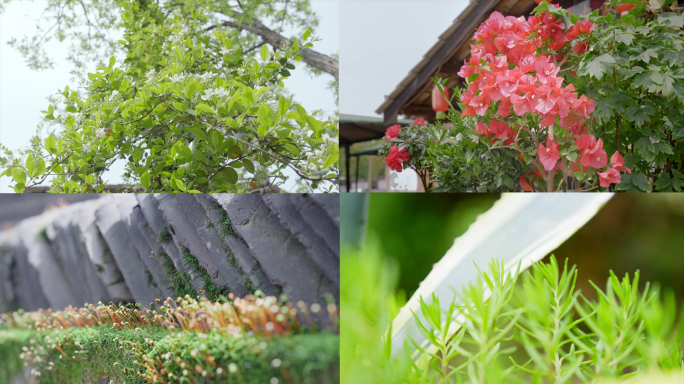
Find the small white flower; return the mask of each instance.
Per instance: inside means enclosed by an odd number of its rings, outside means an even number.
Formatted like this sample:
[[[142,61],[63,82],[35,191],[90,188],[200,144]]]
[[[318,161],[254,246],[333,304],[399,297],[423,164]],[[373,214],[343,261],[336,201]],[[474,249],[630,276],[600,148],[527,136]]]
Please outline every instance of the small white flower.
[[[216,94],[213,89],[208,89],[204,91],[204,95],[200,98],[206,101],[210,100]]]
[[[182,74],[178,74],[171,77],[170,78],[171,81],[175,83],[180,81],[183,80],[184,76]]]
[[[224,55],[231,53],[229,52],[231,51],[224,47],[222,47],[220,51],[221,54]]]
[[[90,152],[91,150],[91,146],[88,144],[83,144],[83,151],[86,152]]]
[[[105,131],[104,128],[101,128],[97,129],[95,133],[97,137],[103,137],[105,135]]]

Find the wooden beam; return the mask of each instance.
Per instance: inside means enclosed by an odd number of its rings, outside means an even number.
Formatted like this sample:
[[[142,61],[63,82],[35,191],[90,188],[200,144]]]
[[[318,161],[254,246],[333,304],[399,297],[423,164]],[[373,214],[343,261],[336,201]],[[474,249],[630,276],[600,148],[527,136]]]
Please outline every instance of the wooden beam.
[[[464,38],[470,38],[477,27],[500,0],[481,0],[475,8],[465,18],[449,38],[445,40],[443,45],[414,79],[390,105],[383,113],[385,125],[396,123],[396,116],[405,104],[407,102],[412,99],[416,92],[425,87],[426,82],[439,68],[443,63],[447,61],[458,47],[464,42]]]
[[[400,113],[409,116],[417,116],[415,115],[424,116],[433,116],[435,113],[430,105],[423,105],[411,104],[413,105],[408,105],[401,109]]]

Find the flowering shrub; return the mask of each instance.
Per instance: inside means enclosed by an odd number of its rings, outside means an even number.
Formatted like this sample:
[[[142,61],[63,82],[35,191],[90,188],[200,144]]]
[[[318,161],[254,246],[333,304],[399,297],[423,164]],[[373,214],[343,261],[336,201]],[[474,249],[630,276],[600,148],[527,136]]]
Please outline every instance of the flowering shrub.
[[[52,104],[44,112],[46,120],[55,122],[64,129],[46,137],[34,136],[29,149],[14,153],[1,146],[5,156],[0,158],[1,176],[11,176],[15,192],[21,192],[27,187],[50,181],[54,192],[99,192],[105,187],[104,173],[118,160],[126,162],[124,180],[150,191],[185,192],[237,192],[281,185],[288,177],[282,172],[288,167],[311,189],[319,186],[334,190],[338,174],[338,128],[335,120],[322,121],[278,92],[296,62],[301,60],[300,50],[312,46],[313,38],[308,30],[290,46],[272,52],[266,44],[261,47],[258,59],[244,54],[242,47],[233,45],[233,37],[223,28],[205,29],[209,18],[198,0],[175,4],[162,4],[122,0],[118,2],[125,36],[119,41],[127,55],[119,60],[112,56],[108,62],[81,80],[82,94],[66,87],[61,94],[66,108],[60,114]]]
[[[387,140],[379,153],[385,156],[385,161],[388,167],[397,172],[403,172],[405,162],[407,168],[412,169],[418,173],[425,191],[429,189],[427,178],[428,176],[429,165],[425,157],[426,149],[431,141],[436,139],[435,132],[432,127],[428,127],[424,119],[420,118],[411,123],[408,127],[403,128],[398,124],[388,127],[383,138]]]
[[[388,127],[384,138],[388,141],[381,152],[386,156],[385,161],[391,169],[401,173],[404,163],[420,175],[425,191],[436,192],[487,192],[514,191],[519,189],[513,179],[522,172],[522,167],[517,158],[517,153],[506,148],[488,149],[474,129],[474,122],[470,119],[455,119],[452,125],[443,125],[438,121],[433,124],[428,124],[422,119],[417,119],[413,124],[403,128],[398,124]]]
[[[682,171],[683,133],[684,119],[674,111],[684,102],[684,60],[680,57],[684,43],[681,34],[684,18],[674,13],[655,14],[658,10],[641,3],[618,20],[612,14],[601,18],[596,12],[586,17],[574,15],[559,7],[542,1],[530,18],[505,17],[496,11],[475,32],[469,60],[458,74],[466,79],[467,90],[460,95],[461,116],[450,115],[453,122],[458,118],[475,119],[477,132],[490,149],[507,148],[517,151],[521,161],[528,169],[517,181],[524,191],[589,190],[602,188],[629,191],[650,191],[654,180],[656,190],[680,190],[684,184]]]
[[[566,189],[585,190],[596,188],[596,180],[602,188],[620,181],[620,174],[615,167],[621,155],[616,151],[614,155],[616,162],[608,165],[607,156],[602,139],[588,133],[591,114],[595,109],[595,101],[582,94],[577,93],[573,84],[568,84],[560,74],[586,50],[588,37],[597,26],[588,19],[577,20],[572,26],[568,13],[553,6],[545,11],[539,11],[528,19],[502,15],[496,11],[478,28],[473,38],[477,42],[471,46],[471,58],[460,70],[459,75],[467,80],[467,89],[460,98],[464,108],[461,116],[475,118],[477,131],[491,148],[506,147],[516,150],[529,171],[518,179],[522,190],[531,191],[536,187],[548,191],[561,190],[564,180]],[[569,178],[586,182],[582,186]]]

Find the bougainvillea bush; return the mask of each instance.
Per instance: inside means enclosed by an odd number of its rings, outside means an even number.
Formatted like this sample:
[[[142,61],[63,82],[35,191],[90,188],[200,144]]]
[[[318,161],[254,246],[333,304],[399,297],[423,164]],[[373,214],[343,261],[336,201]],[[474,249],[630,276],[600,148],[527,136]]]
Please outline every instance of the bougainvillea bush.
[[[526,191],[562,191],[619,190],[627,191],[680,190],[684,185],[682,154],[684,150],[684,119],[679,112],[684,107],[684,39],[682,35],[683,15],[635,1],[638,5],[618,18],[614,15],[598,16],[598,10],[585,17],[572,14],[558,6],[543,1],[529,18],[508,16],[495,12],[475,31],[470,57],[458,72],[465,82],[464,91],[456,90],[448,115],[454,126],[472,125],[488,150],[505,149],[518,158],[524,172],[509,172],[506,177],[516,179],[517,188]],[[454,155],[452,175],[465,171],[471,164]],[[423,162],[428,168],[444,161],[435,159],[440,150],[426,156]],[[463,185],[452,187],[439,186],[434,189],[456,190]],[[400,155],[405,146],[400,143],[395,151]],[[433,80],[441,90],[445,81]],[[458,177],[448,183],[459,183]],[[438,180],[445,182],[447,178],[440,176]]]
[[[149,191],[184,192],[239,192],[281,185],[289,177],[284,172],[288,167],[309,190],[320,187],[326,190],[335,189],[338,176],[338,129],[335,119],[322,121],[281,93],[284,80],[289,77],[296,61],[302,60],[301,50],[312,46],[315,40],[308,29],[300,39],[293,39],[275,52],[263,44],[257,58],[243,54],[243,48],[235,44],[239,31],[212,26],[211,11],[217,6],[203,0],[193,0],[180,3],[163,3],[117,0],[124,35],[118,43],[124,47],[125,56],[111,58],[94,72],[82,77],[79,91],[64,88],[60,97],[65,109],[49,105],[44,112],[46,120],[56,122],[61,130],[45,137],[39,133],[32,140],[27,150],[12,152],[0,145],[5,154],[0,159],[1,176],[12,177],[15,192],[48,181],[54,192],[100,192],[108,181],[103,175],[117,159],[125,163],[124,181]]]

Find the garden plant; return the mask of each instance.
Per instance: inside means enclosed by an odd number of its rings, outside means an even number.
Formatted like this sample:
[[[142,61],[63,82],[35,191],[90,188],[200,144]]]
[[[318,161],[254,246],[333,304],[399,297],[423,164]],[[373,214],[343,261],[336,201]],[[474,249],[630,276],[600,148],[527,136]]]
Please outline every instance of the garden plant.
[[[277,17],[297,25],[311,24],[311,13],[306,2],[300,5],[301,19],[278,11],[275,2],[254,1],[236,4],[203,0],[177,2],[116,0],[109,2],[95,2],[89,12],[98,13],[98,25],[91,24],[84,2],[67,2],[71,17],[63,16],[64,10],[51,4],[47,9],[58,13],[55,24],[63,40],[69,28],[75,28],[75,38],[92,51],[113,52],[93,73],[79,73],[79,90],[64,88],[58,98],[43,111],[45,119],[60,129],[46,135],[40,127],[27,149],[14,152],[3,146],[0,160],[1,176],[11,177],[16,193],[48,181],[53,192],[101,192],[108,181],[103,176],[117,160],[125,163],[124,181],[146,191],[189,192],[239,192],[277,187],[287,180],[286,169],[295,174],[304,189],[334,191],[338,177],[338,130],[335,118],[320,121],[319,112],[306,110],[284,92],[284,83],[297,61],[305,61],[317,71],[326,70],[336,76],[335,59],[318,57],[311,49],[316,38],[307,27],[299,39],[287,39],[265,27],[255,16]],[[39,67],[50,66],[40,51],[42,38],[13,43]],[[76,8],[83,6],[88,29],[87,38],[77,27]],[[106,36],[98,27],[123,30],[120,40],[107,43]],[[264,38],[245,38],[242,30],[258,31]]]
[[[531,383],[620,382],[628,378],[637,383],[660,382],[680,382],[684,375],[682,347],[684,340],[684,314],[673,293],[656,285],[640,284],[638,271],[621,279],[612,273],[604,289],[592,283],[597,299],[588,299],[575,287],[579,271],[566,262],[560,265],[552,255],[547,263],[539,262],[524,272],[505,273],[502,263],[495,261],[480,276],[478,282],[456,291],[451,302],[443,303],[435,296],[420,299],[420,312],[414,314],[416,324],[428,343],[406,342],[400,354],[392,354],[391,321],[405,302],[405,295],[392,293],[397,276],[396,265],[378,256],[378,248],[372,244],[361,252],[349,250],[343,262],[343,269],[368,278],[344,291],[341,304],[348,308],[342,315],[342,332],[349,337],[342,340],[342,383],[386,382],[391,383],[487,383],[494,382]],[[366,366],[354,372],[347,372],[347,367],[366,361]],[[366,290],[370,291],[354,304],[350,298]],[[368,339],[363,348],[352,347]]]
[[[429,172],[432,176],[428,187],[434,191],[478,190],[570,191],[610,190],[636,192],[659,191],[680,191],[684,185],[684,120],[678,111],[684,108],[684,44],[684,15],[671,2],[627,1],[633,7],[620,7],[626,12],[601,16],[595,11],[586,16],[575,15],[557,5],[541,2],[529,18],[508,16],[495,12],[475,32],[469,58],[458,74],[466,81],[463,89],[456,89],[452,99],[444,88],[446,80],[432,79],[450,107],[447,111],[448,125],[438,121],[426,128],[391,126],[386,137],[391,141],[385,154],[391,169],[402,171],[402,163],[417,169],[423,180]],[[619,0],[613,0],[610,5],[618,5]]]
[[[35,312],[18,311],[0,316],[0,382],[13,382],[15,377],[29,375],[38,383],[87,383],[110,382],[143,383],[337,383],[339,379],[339,339],[337,306],[332,302],[325,308],[318,304],[308,306],[303,303],[291,304],[283,298],[267,297],[258,292],[245,298],[221,297],[217,302],[185,296],[157,303],[157,310],[147,310],[128,305],[100,304],[77,309],[71,307],[61,311],[43,310]],[[331,327],[321,328],[321,319]]]

